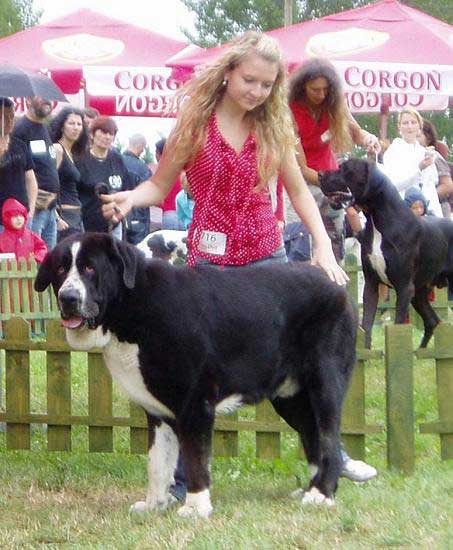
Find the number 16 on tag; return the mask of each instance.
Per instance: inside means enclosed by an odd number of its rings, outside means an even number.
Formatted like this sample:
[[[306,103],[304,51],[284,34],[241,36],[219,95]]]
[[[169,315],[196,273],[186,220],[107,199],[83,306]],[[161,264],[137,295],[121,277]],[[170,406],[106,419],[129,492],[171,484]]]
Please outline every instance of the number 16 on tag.
[[[224,255],[226,248],[226,235],[225,233],[209,231],[202,231],[200,240],[198,246],[199,251],[210,254],[219,255]]]

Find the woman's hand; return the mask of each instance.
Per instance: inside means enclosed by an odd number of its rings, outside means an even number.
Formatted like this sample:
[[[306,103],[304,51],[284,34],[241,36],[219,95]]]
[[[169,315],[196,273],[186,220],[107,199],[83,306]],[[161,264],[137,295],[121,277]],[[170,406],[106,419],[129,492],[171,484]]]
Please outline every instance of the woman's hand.
[[[116,224],[126,217],[127,215],[132,209],[134,205],[132,200],[131,191],[124,191],[108,195],[102,194],[101,193],[100,198],[103,203],[102,208],[102,213],[105,219]]]
[[[57,221],[57,230],[59,231],[63,231],[68,229],[69,228],[69,224],[63,219],[60,217],[58,217],[56,221]]]
[[[364,145],[367,150],[367,152],[376,154],[380,153],[381,149],[381,146],[378,138],[373,134],[368,133],[368,134],[365,139],[364,144]]]
[[[311,263],[320,267],[325,271],[331,280],[339,285],[347,285],[349,278],[342,268],[338,264],[335,258],[330,242],[320,246],[315,246]]]
[[[435,159],[433,155],[429,154],[429,152],[428,152],[419,164],[419,169],[422,171],[433,164],[435,161]]]

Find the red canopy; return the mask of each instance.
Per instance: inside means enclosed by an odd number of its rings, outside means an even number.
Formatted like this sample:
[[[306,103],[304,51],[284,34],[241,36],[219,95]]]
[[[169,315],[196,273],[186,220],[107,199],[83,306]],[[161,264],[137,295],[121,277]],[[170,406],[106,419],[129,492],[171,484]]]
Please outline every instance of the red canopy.
[[[316,56],[327,57],[334,63],[343,77],[347,98],[351,108],[356,111],[370,111],[379,109],[382,94],[390,106],[397,109],[409,103],[421,109],[446,108],[448,95],[453,95],[453,27],[424,13],[393,0],[382,0],[373,4],[267,32],[280,42],[290,72],[295,69],[306,58]],[[182,57],[169,65],[183,71],[191,70],[197,65],[208,62],[223,51],[226,45]]]
[[[129,85],[126,80],[130,81],[131,88],[135,86],[145,87],[143,80],[149,80],[149,89],[160,91],[167,86],[166,77],[161,74],[169,76],[169,70],[164,68],[165,61],[186,46],[185,42],[175,40],[142,28],[108,17],[87,9],[82,9],[68,15],[44,24],[35,26],[0,40],[0,63],[9,62],[19,67],[33,71],[40,71],[50,75],[63,91],[69,94],[74,94],[78,92],[85,76],[89,94],[90,83],[84,72],[96,73],[95,68],[106,69],[111,75],[112,84],[120,80],[120,90]],[[112,89],[108,95],[113,95],[116,90]],[[169,90],[172,94],[174,90],[171,84]],[[114,99],[110,98],[107,102],[114,103]],[[136,74],[145,75],[137,78]],[[108,112],[104,114],[120,114]],[[157,68],[158,75],[154,74]]]

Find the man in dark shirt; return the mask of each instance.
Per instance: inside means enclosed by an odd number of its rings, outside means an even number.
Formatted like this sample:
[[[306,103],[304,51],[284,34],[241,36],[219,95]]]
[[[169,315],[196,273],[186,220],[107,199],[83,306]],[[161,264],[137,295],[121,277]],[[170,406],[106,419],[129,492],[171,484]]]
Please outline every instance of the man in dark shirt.
[[[26,144],[19,140],[11,136],[14,124],[14,106],[12,101],[8,98],[0,98],[0,212],[3,204],[9,198],[14,198],[26,207],[29,212],[29,217],[33,217],[37,190],[37,185],[33,169],[33,165],[30,153]]]
[[[56,165],[56,155],[47,127],[44,122],[51,113],[53,109],[52,103],[48,100],[35,96],[26,99],[27,110],[24,116],[16,122],[13,136],[20,139],[28,145],[33,159],[34,169],[38,184],[38,198],[32,224],[32,230],[44,240],[50,250],[55,246],[57,234],[56,213],[57,196],[59,191],[59,180]]]
[[[140,183],[150,178],[152,173],[144,161],[139,158],[145,149],[146,145],[146,140],[144,136],[140,134],[134,134],[129,140],[129,144],[128,148],[123,154],[123,159],[130,176],[131,187],[134,188]],[[126,240],[132,244],[137,244],[143,240],[150,232],[150,215],[149,208],[134,208],[131,213],[128,219],[128,228],[126,234]]]

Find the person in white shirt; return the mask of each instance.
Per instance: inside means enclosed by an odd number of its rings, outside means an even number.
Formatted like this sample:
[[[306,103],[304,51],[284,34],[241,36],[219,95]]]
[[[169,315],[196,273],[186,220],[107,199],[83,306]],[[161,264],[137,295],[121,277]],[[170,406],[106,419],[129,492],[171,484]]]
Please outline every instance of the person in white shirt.
[[[443,217],[438,193],[442,190],[437,188],[439,178],[435,163],[435,151],[424,147],[418,142],[424,121],[416,109],[406,108],[398,115],[398,128],[401,138],[395,138],[383,155],[383,167],[384,171],[394,184],[403,197],[406,189],[414,186],[419,187],[427,201],[429,210],[438,217]]]

